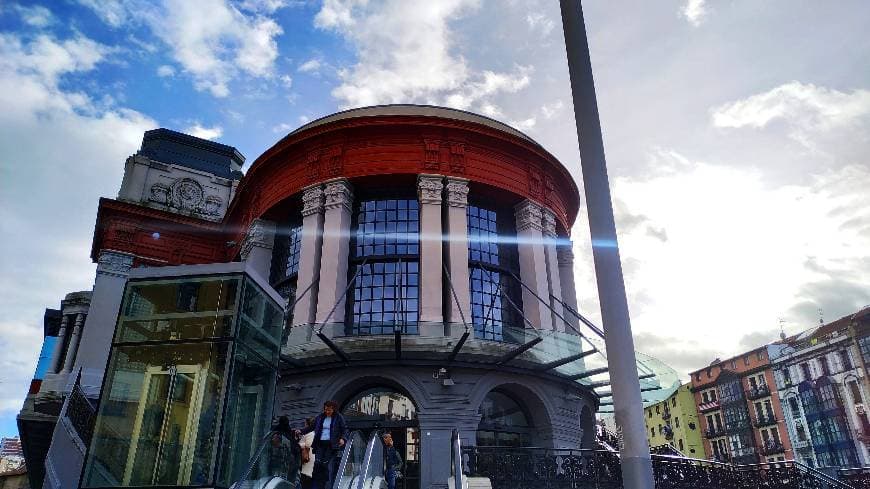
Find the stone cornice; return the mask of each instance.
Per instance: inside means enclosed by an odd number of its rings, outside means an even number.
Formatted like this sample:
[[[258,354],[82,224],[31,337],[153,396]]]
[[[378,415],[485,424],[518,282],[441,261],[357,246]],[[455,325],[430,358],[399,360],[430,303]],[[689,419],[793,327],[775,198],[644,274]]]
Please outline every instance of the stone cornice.
[[[97,269],[96,271],[97,275],[103,275],[123,278],[127,277],[133,264],[134,255],[133,254],[105,250],[100,252]]]
[[[246,259],[254,247],[272,249],[274,244],[275,224],[270,221],[259,219],[254,219],[251,224],[245,236],[240,252],[241,259]]]

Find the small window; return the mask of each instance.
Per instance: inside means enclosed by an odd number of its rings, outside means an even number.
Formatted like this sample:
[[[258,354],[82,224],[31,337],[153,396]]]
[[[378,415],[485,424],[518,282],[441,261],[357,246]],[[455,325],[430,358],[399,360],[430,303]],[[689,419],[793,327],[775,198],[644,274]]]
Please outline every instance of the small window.
[[[682,451],[684,450],[684,446],[683,441],[684,440],[680,439],[678,441],[679,450]]]
[[[655,437],[655,428],[653,427],[650,428],[650,433],[651,437]]]
[[[732,359],[731,362],[731,368],[734,370],[736,370],[737,366],[736,359]]]
[[[800,366],[803,376],[804,380],[812,380],[812,377],[810,367],[808,363],[802,363]]]
[[[862,404],[863,402],[859,387],[857,381],[849,381],[848,384],[852,399],[854,404]]]
[[[745,355],[743,358],[743,362],[745,366],[749,366],[750,364],[750,360],[749,355]]]
[[[757,354],[757,359],[760,360],[760,361],[765,359],[765,354],[764,350],[760,350]]]
[[[844,370],[851,370],[852,366],[848,351],[846,350],[842,350],[839,352],[842,368]]]
[[[676,398],[673,398],[672,401],[672,407],[675,407],[676,405]]]
[[[828,358],[825,356],[821,356],[819,359],[819,363],[821,374],[822,376],[826,376],[830,375],[830,367],[828,362]]]
[[[712,368],[708,368],[706,371],[706,374],[707,378],[711,378],[712,376]]]
[[[677,417],[674,418],[675,426],[677,428],[681,427],[680,426],[679,418]]]
[[[656,414],[660,414],[660,407],[661,407],[660,405],[656,405]]]

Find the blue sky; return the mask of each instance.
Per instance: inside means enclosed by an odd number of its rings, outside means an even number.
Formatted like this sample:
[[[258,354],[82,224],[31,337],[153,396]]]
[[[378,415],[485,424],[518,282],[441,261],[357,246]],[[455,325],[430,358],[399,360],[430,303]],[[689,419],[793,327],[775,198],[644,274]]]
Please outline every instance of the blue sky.
[[[0,3],[0,227],[7,238],[0,246],[0,433],[10,435],[39,354],[43,308],[58,306],[65,293],[91,288],[95,270],[88,257],[98,198],[117,195],[125,158],[137,150],[144,130],[165,126],[236,146],[250,162],[287,133],[307,121],[347,107],[386,103],[431,103],[480,112],[520,128],[553,152],[579,180],[578,154],[557,1],[547,0],[444,0],[423,3],[391,0],[63,0],[51,2]],[[870,192],[870,70],[869,5],[862,0],[832,2],[661,0],[586,1],[586,15],[637,348],[672,364],[681,373],[777,338],[781,326],[788,334],[814,326],[821,315],[831,321],[870,303]],[[599,315],[588,233],[582,211],[573,231],[580,305],[592,317]]]

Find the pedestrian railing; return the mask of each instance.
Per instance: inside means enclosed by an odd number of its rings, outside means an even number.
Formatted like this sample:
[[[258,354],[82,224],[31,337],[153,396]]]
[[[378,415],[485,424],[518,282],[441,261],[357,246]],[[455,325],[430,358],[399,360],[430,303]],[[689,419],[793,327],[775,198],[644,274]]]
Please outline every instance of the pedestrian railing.
[[[466,447],[462,449],[464,462],[463,470],[468,477],[488,477],[494,489],[623,489],[620,459],[617,453],[600,450],[580,450],[533,448],[479,447]],[[858,489],[798,462],[788,461],[746,465],[731,464],[676,456],[651,455],[656,489]]]

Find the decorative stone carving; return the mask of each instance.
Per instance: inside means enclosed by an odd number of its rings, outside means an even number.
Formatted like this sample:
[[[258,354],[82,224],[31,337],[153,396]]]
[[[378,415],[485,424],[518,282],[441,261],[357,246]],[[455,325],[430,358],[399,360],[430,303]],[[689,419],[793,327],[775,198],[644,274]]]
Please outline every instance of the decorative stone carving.
[[[269,249],[273,248],[274,241],[275,225],[269,221],[261,219],[254,219],[251,223],[243,241],[240,252],[241,258],[246,259],[254,247],[259,247]]]
[[[430,204],[439,205],[442,203],[443,177],[439,175],[418,175],[418,196],[420,204]]]
[[[452,171],[459,173],[465,173],[465,144],[463,143],[454,142],[450,144],[450,167]]]
[[[466,207],[468,203],[468,197],[469,190],[468,185],[468,181],[464,179],[452,178],[448,178],[446,188],[448,205],[452,207]]]
[[[438,170],[440,166],[439,156],[440,150],[440,141],[431,139],[424,139],[424,158],[422,164],[423,168],[427,170]]]
[[[169,205],[171,200],[170,197],[170,188],[163,184],[159,183],[155,183],[151,188],[150,193],[150,201],[163,205]]]
[[[324,186],[325,202],[324,207],[327,210],[343,207],[350,210],[353,197],[352,188],[347,180],[337,180],[326,183]]]
[[[557,263],[561,266],[569,266],[573,265],[574,260],[574,256],[573,251],[570,246],[559,246],[557,249]]]
[[[171,187],[171,205],[183,210],[194,211],[199,210],[204,200],[204,191],[201,185],[193,179],[187,178],[182,178],[175,181]]]
[[[529,200],[525,200],[515,207],[516,228],[518,232],[529,229],[533,229],[539,231],[543,229],[542,223],[543,215],[542,208],[534,202]]]
[[[214,216],[220,216],[220,212],[223,205],[223,202],[221,198],[216,196],[209,196],[205,198],[205,203],[203,209],[203,213],[207,215]]]
[[[556,227],[556,221],[555,214],[548,209],[544,208],[542,210],[543,219],[542,220],[542,226],[543,234],[548,237],[554,238],[557,236]]]
[[[102,251],[98,257],[97,275],[104,275],[124,278],[128,276],[130,268],[132,268],[134,256],[130,254],[111,251]]]
[[[303,217],[322,212],[324,208],[324,190],[319,186],[307,188],[303,193],[302,198],[303,203],[302,214]]]

